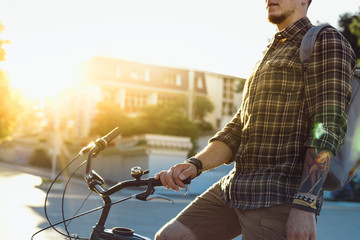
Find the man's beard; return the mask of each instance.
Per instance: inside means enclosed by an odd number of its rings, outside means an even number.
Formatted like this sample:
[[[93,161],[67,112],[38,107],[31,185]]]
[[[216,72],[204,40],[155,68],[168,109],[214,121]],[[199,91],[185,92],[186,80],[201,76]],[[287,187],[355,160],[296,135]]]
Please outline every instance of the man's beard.
[[[278,15],[270,15],[269,13],[268,17],[268,21],[271,23],[276,24],[280,24],[286,20],[291,14],[293,14],[294,11],[293,10],[289,10],[289,11],[282,13]]]

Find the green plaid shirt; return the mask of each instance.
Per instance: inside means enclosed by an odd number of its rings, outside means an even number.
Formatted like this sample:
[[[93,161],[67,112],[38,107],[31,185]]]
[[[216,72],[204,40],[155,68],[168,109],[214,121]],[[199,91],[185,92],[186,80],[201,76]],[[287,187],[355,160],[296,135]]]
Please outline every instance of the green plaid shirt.
[[[350,45],[340,33],[332,28],[326,28],[321,32],[315,45],[313,57],[307,70],[307,79],[303,81],[302,67],[299,57],[299,48],[303,36],[312,25],[308,18],[303,18],[276,35],[264,56],[245,85],[242,106],[232,121],[213,137],[210,141],[219,140],[225,143],[232,149],[235,166],[231,172],[221,180],[224,197],[230,200],[231,207],[246,209],[253,209],[292,202],[293,194],[297,192],[301,177],[307,147],[324,148],[336,153],[345,138],[347,118],[345,111],[351,95],[351,80],[355,66],[355,55]]]

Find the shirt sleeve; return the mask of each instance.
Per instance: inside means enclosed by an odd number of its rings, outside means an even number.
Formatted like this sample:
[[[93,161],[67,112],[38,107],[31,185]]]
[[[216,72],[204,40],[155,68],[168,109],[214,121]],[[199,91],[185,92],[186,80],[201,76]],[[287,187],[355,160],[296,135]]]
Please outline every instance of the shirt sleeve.
[[[221,141],[225,143],[232,151],[233,155],[232,154],[232,159],[226,164],[228,164],[234,161],[234,158],[237,151],[239,147],[241,140],[241,134],[243,126],[242,127],[241,118],[241,110],[239,110],[235,115],[231,121],[220,131],[215,134],[209,141],[209,143],[213,142],[214,141]]]
[[[355,55],[350,45],[342,35],[333,28],[327,28],[321,32],[315,44],[313,57],[308,67],[305,79],[305,95],[308,106],[310,118],[312,119],[311,124],[310,133],[305,145],[309,147],[327,149],[335,154],[343,143],[344,141],[347,129],[347,115],[346,110],[349,104],[351,95],[351,81],[355,67]]]

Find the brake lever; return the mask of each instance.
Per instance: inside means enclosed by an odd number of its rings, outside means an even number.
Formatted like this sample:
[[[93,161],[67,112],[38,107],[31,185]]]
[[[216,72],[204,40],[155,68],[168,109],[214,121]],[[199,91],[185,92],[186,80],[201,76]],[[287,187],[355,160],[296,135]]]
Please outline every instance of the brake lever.
[[[157,194],[151,194],[153,195],[149,195],[146,199],[146,201],[150,201],[154,199],[157,199],[169,201],[171,204],[172,205],[174,205],[174,201],[171,199],[167,197]]]
[[[142,201],[147,201],[147,198],[155,192],[154,186],[149,182],[149,183],[147,187],[146,191],[143,192],[138,194],[134,195],[134,198]]]
[[[148,182],[147,188],[144,192],[137,194],[131,197],[143,201],[147,201],[151,200],[155,198],[161,199],[169,201],[173,204],[173,200],[170,199],[166,197],[160,195],[154,194],[155,190],[155,185],[158,186],[160,186],[160,180],[158,180],[152,179],[152,180]],[[187,185],[187,190],[185,194],[186,196],[189,191],[190,186],[189,186],[191,181],[192,180],[188,179],[185,181]],[[182,195],[184,196],[183,192],[180,190]]]
[[[183,192],[181,188],[179,188],[180,191],[183,198],[188,195],[190,188],[190,183],[188,184],[186,184],[186,190],[185,195]]]

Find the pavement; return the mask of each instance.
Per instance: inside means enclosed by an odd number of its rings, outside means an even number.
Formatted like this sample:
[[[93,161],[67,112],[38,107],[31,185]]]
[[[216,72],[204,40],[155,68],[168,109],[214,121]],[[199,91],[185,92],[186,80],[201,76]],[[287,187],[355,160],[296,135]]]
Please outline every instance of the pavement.
[[[43,209],[45,194],[44,189],[40,187],[43,177],[50,177],[50,171],[0,162],[0,180],[2,191],[0,199],[0,240],[29,240],[34,233],[48,226]],[[174,195],[169,196],[174,199],[175,203],[172,207],[168,202],[152,201],[150,203],[130,200],[113,207],[106,223],[111,226],[121,225],[135,229],[140,234],[145,235],[151,238],[161,226],[173,217],[187,205],[195,196],[190,196],[183,198],[180,194]],[[352,202],[339,202],[325,201],[321,214],[318,220],[317,235],[317,240],[355,240],[360,239],[360,203]],[[65,215],[70,217],[81,203],[80,199],[86,197],[88,191],[85,184],[80,179],[73,181],[68,191]],[[50,219],[54,222],[61,220],[61,213],[60,209],[63,185],[59,183],[51,194],[48,203],[48,211]],[[95,224],[100,213],[98,212],[73,222],[69,232],[76,232],[82,237],[88,237],[93,225]],[[36,235],[33,240],[65,239],[53,230],[47,230]],[[84,207],[83,211],[99,206],[103,202],[96,196],[91,194],[88,205]],[[115,200],[121,199],[130,194],[133,189],[116,196]],[[63,232],[64,227],[60,227]],[[238,236],[237,240],[242,239]]]

